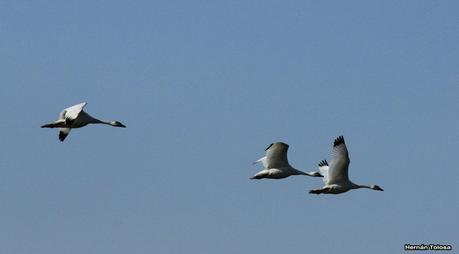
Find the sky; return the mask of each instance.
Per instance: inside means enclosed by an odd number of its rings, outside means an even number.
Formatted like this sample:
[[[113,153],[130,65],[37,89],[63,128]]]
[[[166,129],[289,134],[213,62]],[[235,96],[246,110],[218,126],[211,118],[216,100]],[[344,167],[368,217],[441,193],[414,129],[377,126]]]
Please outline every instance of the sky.
[[[3,119],[0,123],[0,253],[16,254],[227,253],[403,253],[404,244],[449,244],[459,249],[458,155],[459,131],[459,3],[455,1],[153,1],[6,1],[0,1],[0,103]],[[290,144],[289,161],[294,167],[308,171],[316,170],[319,160],[329,159],[333,139],[343,134],[351,157],[350,178],[357,184],[378,184],[385,192],[360,189],[337,195],[312,195],[307,192],[324,185],[319,178],[296,176],[281,180],[249,180],[262,166],[250,164],[264,155],[264,149],[275,140]],[[90,126],[72,131],[63,144],[58,139],[57,130],[38,128],[43,124],[56,120],[61,110],[83,101],[88,103],[86,111],[97,118],[122,121],[127,129],[104,126]]]

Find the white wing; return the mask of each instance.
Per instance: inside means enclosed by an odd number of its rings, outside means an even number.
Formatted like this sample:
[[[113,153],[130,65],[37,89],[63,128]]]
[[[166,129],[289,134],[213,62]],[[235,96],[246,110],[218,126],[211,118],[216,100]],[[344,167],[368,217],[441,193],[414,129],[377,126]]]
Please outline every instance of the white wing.
[[[59,116],[59,120],[65,120],[66,114],[67,112],[65,108],[60,114]]]
[[[329,182],[329,166],[327,161],[325,160],[323,160],[318,164],[320,173],[323,175],[323,180],[326,186]]]
[[[274,168],[281,168],[290,166],[288,162],[287,156],[287,152],[289,147],[287,144],[280,142],[272,143],[272,144],[266,148],[266,158],[265,162],[266,162],[265,168],[269,169]]]
[[[335,139],[333,146],[332,159],[328,174],[328,184],[341,183],[349,183],[348,173],[348,169],[350,162],[347,149],[345,143],[343,136],[339,136],[339,137]]]
[[[253,164],[262,163],[262,164],[264,167],[265,169],[267,166],[267,157],[265,157],[267,156],[263,157],[254,162],[253,163]]]
[[[67,108],[63,110],[60,114],[60,119],[70,119],[72,120],[77,118],[80,113],[87,104],[88,103],[84,102]]]

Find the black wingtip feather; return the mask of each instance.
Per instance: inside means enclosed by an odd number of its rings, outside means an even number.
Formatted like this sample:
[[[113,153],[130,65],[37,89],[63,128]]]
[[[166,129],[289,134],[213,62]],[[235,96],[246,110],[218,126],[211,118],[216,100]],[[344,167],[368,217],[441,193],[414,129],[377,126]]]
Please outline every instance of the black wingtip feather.
[[[266,151],[275,143],[271,143],[265,150]]]
[[[68,134],[62,133],[64,132],[59,132],[59,139],[62,143],[64,141],[67,135]]]
[[[328,166],[328,162],[325,160],[323,160],[319,162],[318,166],[320,167],[324,166]]]
[[[335,147],[341,144],[345,144],[344,137],[342,136],[340,136],[334,140],[334,147]]]

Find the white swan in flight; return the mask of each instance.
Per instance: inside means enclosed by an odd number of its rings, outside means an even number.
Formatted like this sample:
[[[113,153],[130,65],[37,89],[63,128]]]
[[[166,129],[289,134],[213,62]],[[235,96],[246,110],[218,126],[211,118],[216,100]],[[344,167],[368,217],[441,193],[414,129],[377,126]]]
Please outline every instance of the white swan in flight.
[[[334,140],[331,165],[329,166],[326,160],[321,161],[319,164],[319,169],[324,178],[323,178],[325,185],[324,187],[320,189],[310,190],[309,193],[316,194],[338,194],[346,192],[353,189],[364,188],[372,189],[374,190],[383,191],[383,189],[376,185],[359,185],[355,184],[349,180],[348,173],[348,169],[350,162],[347,149],[345,143],[343,136],[340,136]]]
[[[72,128],[80,128],[85,126],[89,124],[104,124],[116,127],[121,127],[125,128],[125,125],[118,121],[104,121],[94,118],[87,113],[82,109],[88,104],[85,102],[69,107],[65,109],[60,113],[59,120],[53,122],[48,124],[42,125],[41,128],[60,128],[59,135],[59,140],[62,141],[66,138]]]
[[[264,178],[275,179],[280,179],[288,177],[292,175],[304,175],[316,177],[323,177],[319,172],[305,172],[298,170],[294,168],[288,163],[287,154],[288,149],[289,145],[280,142],[273,143],[266,148],[266,156],[261,158],[253,163],[255,164],[260,162],[265,168],[259,172],[249,179],[260,179]]]

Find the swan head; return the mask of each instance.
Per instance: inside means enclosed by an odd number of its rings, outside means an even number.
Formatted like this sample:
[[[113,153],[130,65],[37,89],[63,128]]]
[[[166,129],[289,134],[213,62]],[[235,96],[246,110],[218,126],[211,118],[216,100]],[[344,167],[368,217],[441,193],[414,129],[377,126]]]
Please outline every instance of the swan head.
[[[384,191],[382,188],[377,185],[371,185],[370,188],[374,190],[383,191]]]
[[[120,127],[125,128],[127,127],[120,122],[118,121],[113,121],[109,123],[111,124],[111,125],[115,127]]]

